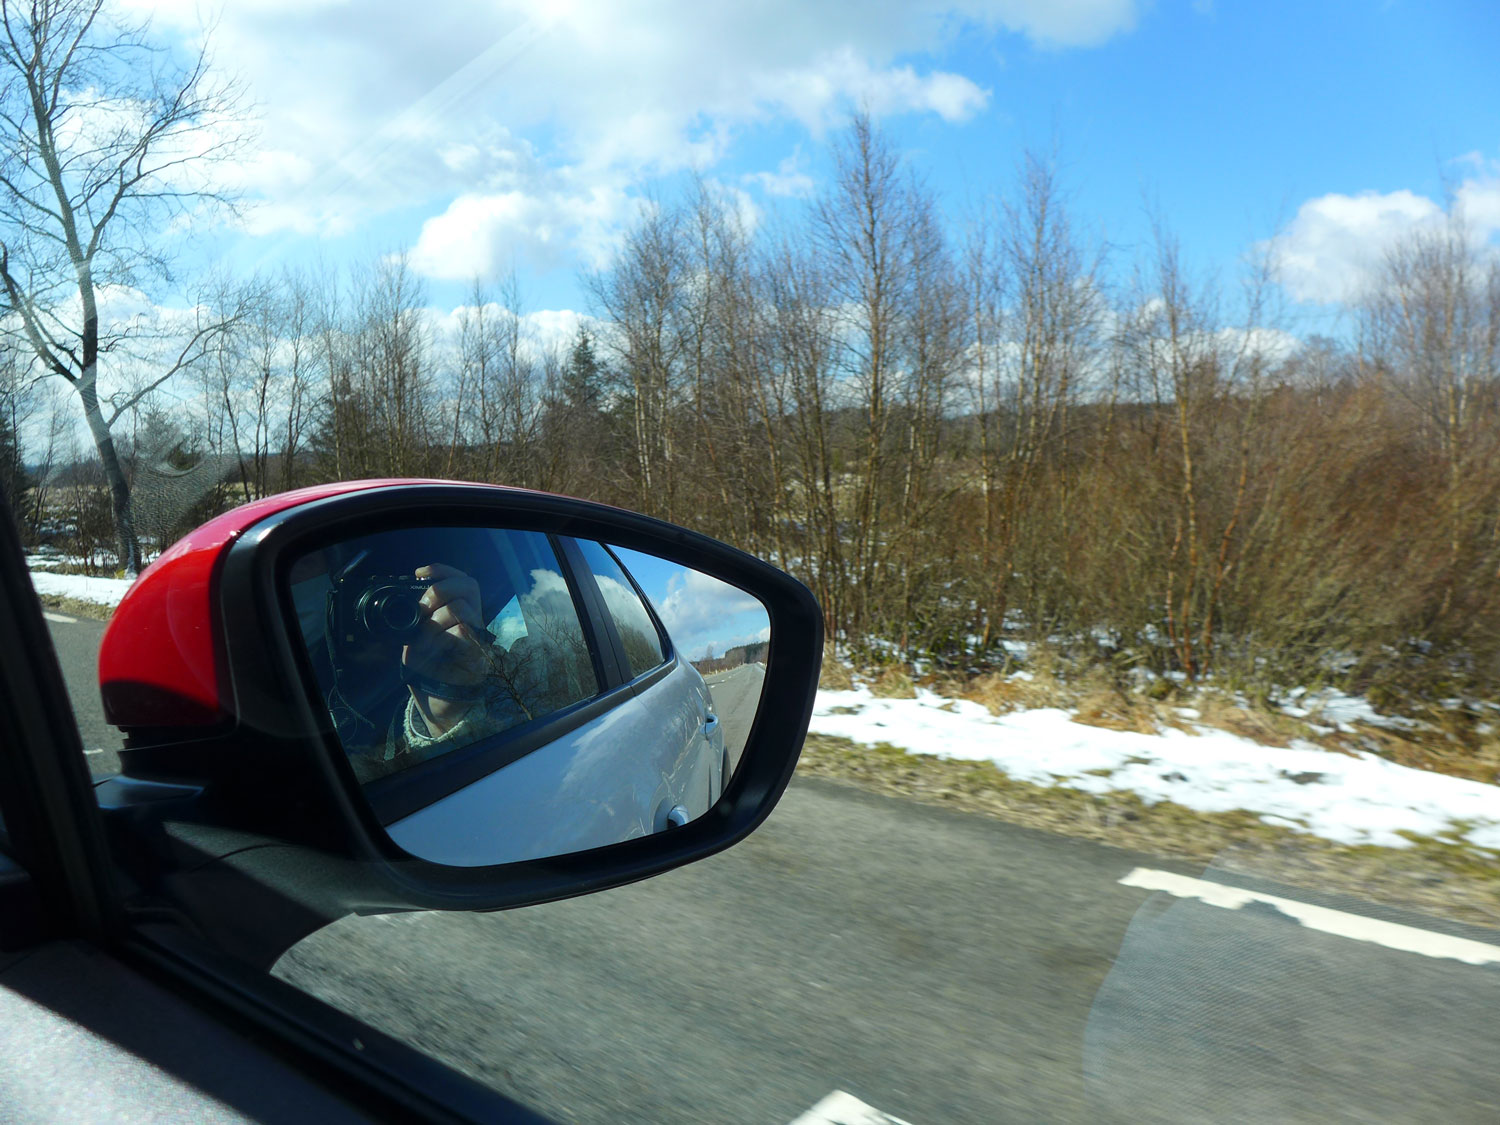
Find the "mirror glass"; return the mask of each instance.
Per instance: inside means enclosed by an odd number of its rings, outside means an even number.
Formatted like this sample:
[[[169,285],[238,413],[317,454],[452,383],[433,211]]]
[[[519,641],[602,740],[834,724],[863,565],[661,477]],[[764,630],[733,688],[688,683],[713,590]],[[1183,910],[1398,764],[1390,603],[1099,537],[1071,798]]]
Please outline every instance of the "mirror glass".
[[[397,845],[424,860],[458,866],[480,866],[561,855],[674,829],[705,813],[720,796],[741,759],[761,699],[770,637],[768,614],[752,594],[664,558],[585,540],[516,529],[423,527],[382,531],[298,556],[287,571],[285,597],[306,652],[316,690],[363,794]]]

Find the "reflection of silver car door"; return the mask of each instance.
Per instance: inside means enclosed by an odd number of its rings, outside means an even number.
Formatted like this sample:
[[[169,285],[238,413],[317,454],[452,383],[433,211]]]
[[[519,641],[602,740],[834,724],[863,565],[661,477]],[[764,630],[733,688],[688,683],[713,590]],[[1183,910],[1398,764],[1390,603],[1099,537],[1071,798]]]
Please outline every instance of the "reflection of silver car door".
[[[721,792],[722,737],[715,738],[717,723],[710,727],[706,692],[696,671],[678,657],[666,677],[646,689],[639,697],[655,720],[661,739],[682,748],[673,775],[663,779],[662,800],[670,800],[669,809],[680,806],[689,820],[704,814]]]
[[[680,706],[670,706],[673,678],[672,674],[641,696],[628,698],[611,710],[512,763],[410,815],[386,826],[397,845],[430,861],[459,866],[478,866],[568,853],[646,835],[666,827],[666,814],[679,799],[667,787],[696,773],[686,761],[694,740],[681,738]],[[686,807],[695,816],[706,809],[699,797]],[[653,699],[654,688],[668,688]]]
[[[722,741],[715,741],[707,728],[706,693],[695,670],[674,657],[638,695],[627,698],[605,714],[462,789],[386,827],[397,844],[425,858],[461,866],[514,861],[587,849],[660,831],[704,814],[719,794]],[[616,647],[622,663],[625,655],[612,621],[595,621],[602,643]],[[578,580],[586,582],[592,570],[580,551],[570,553]],[[503,611],[491,625],[504,635]],[[650,614],[643,601],[637,603],[641,615]],[[532,616],[541,615],[539,599]]]

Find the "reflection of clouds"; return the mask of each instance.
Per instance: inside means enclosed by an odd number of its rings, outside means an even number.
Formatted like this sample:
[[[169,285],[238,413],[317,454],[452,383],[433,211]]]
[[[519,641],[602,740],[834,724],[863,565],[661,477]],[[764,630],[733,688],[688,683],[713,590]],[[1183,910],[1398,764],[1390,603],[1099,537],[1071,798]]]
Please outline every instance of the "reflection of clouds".
[[[664,624],[677,645],[691,659],[720,655],[727,649],[769,639],[768,618],[760,601],[744,591],[701,572],[686,569],[668,579],[666,596],[657,607]],[[756,621],[767,622],[758,628]]]
[[[532,583],[531,589],[522,596],[522,604],[527,616],[545,620],[565,619],[575,615],[573,601],[566,581],[560,573],[544,568],[537,568],[530,572]]]
[[[660,663],[664,655],[655,627],[644,605],[634,589],[618,579],[597,573],[597,568],[595,576],[609,614],[617,626],[632,675],[639,674]]]
[[[544,568],[537,568],[530,571],[531,589],[520,597],[521,611],[529,626],[535,626],[540,643],[534,653],[536,666],[532,673],[540,688],[546,686],[561,690],[565,698],[555,698],[553,709],[586,697],[597,690],[592,663],[567,582],[559,572]]]
[[[648,632],[655,632],[634,589],[625,586],[618,579],[596,573],[595,578],[608,610],[618,625],[628,624]]]

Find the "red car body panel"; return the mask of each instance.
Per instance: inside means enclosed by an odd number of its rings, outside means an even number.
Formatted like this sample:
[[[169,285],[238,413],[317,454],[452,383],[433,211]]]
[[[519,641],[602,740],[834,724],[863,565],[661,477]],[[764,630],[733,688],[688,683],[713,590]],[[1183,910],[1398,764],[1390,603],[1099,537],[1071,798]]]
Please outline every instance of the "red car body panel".
[[[171,546],[141,574],[112,615],[101,642],[98,670],[105,720],[119,727],[186,727],[219,725],[230,716],[232,703],[217,638],[217,583],[220,564],[228,549],[245,530],[262,520],[289,508],[345,493],[419,483],[457,483],[400,479],[375,479],[330,483],[282,493],[240,506],[207,522]]]

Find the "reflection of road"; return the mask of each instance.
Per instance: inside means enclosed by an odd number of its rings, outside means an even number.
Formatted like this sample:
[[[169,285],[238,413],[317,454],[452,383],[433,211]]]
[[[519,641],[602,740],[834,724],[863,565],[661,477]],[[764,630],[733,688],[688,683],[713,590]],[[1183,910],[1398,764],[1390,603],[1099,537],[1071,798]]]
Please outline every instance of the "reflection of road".
[[[725,741],[730,757],[731,771],[737,766],[758,708],[765,675],[764,665],[758,663],[745,665],[705,677],[705,682],[709,685],[715,708],[723,725]]]

